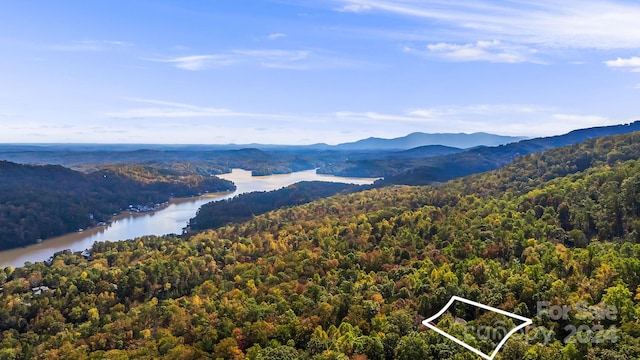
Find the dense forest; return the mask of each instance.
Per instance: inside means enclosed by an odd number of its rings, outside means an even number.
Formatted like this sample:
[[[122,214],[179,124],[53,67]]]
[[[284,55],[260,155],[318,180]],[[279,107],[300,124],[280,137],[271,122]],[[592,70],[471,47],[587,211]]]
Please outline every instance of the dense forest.
[[[144,237],[131,241],[95,243],[88,257],[67,252],[57,255],[50,264],[38,263],[0,271],[0,359],[156,359],[412,359],[477,359],[476,355],[419,324],[442,308],[453,294],[534,319],[527,331],[511,337],[495,359],[637,359],[640,353],[640,133],[588,140],[581,144],[524,156],[503,169],[459,179],[435,187],[393,186],[340,195],[263,214],[248,221],[187,236]],[[514,321],[459,306],[439,319],[436,325],[488,353]]]
[[[348,184],[317,181],[308,181],[294,184],[278,190],[263,192],[254,192],[239,195],[231,199],[207,203],[200,208],[195,217],[190,220],[189,225],[190,230],[193,231],[216,228],[231,222],[240,222],[248,220],[253,216],[261,214],[284,207],[304,204],[322,198],[328,197],[340,192],[353,192],[363,188],[362,186]]]
[[[168,201],[170,197],[180,197],[196,195],[199,193],[231,190],[235,188],[231,182],[214,177],[194,174],[187,175],[169,170],[163,170],[142,166],[126,166],[108,167],[102,170],[86,174],[58,166],[32,166],[0,161],[0,250],[36,243],[37,239],[44,239],[90,227],[109,220],[113,214],[127,208],[131,205],[151,206]]]

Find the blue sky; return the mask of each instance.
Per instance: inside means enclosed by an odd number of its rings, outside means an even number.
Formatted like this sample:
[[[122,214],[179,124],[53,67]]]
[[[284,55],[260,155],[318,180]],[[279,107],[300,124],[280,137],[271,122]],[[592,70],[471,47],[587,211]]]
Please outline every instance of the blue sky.
[[[414,132],[488,132],[510,135],[538,136],[559,134],[576,128],[627,123],[640,118],[640,4],[636,1],[546,0],[476,1],[368,0],[223,0],[173,1],[163,0],[29,1],[5,0],[0,15],[0,142],[193,143],[277,143],[281,144],[338,143],[374,136],[390,138]]]

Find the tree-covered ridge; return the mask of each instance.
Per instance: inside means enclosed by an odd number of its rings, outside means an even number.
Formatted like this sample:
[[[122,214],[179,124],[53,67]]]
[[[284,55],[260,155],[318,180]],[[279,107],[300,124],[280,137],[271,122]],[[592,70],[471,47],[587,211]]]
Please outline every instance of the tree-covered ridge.
[[[83,229],[109,220],[113,213],[126,209],[130,205],[152,205],[168,201],[170,197],[191,196],[202,192],[231,190],[235,187],[231,182],[214,177],[192,174],[188,175],[167,171],[159,174],[159,170],[147,167],[122,167],[107,169],[85,174],[59,166],[32,166],[0,161],[0,250],[36,243],[37,239],[44,239]]]
[[[276,190],[265,192],[254,192],[238,195],[231,199],[211,202],[200,207],[195,217],[189,221],[190,231],[195,231],[216,228],[232,222],[236,223],[248,220],[253,216],[261,214],[284,207],[299,205],[342,192],[355,192],[364,187],[348,184],[317,181],[304,181]]]
[[[620,134],[627,134],[640,130],[640,120],[627,125],[607,126],[576,130],[563,135],[525,140],[501,146],[491,147],[480,147],[448,155],[414,159],[386,159],[382,158],[364,159],[351,159],[340,162],[334,162],[319,169],[320,172],[346,176],[356,176],[385,177],[380,183],[387,184],[426,185],[445,181],[464,176],[500,168],[510,163],[520,156],[579,143],[589,139]]]
[[[322,152],[319,156],[315,150],[286,151],[264,151],[253,148],[247,148],[228,150],[196,145],[176,148],[158,145],[147,149],[131,148],[136,145],[99,145],[95,144],[83,146],[62,145],[54,146],[23,146],[0,145],[0,159],[27,164],[54,164],[88,172],[96,171],[107,166],[126,166],[132,164],[173,171],[181,171],[188,168],[191,173],[203,175],[219,174],[230,172],[232,168],[241,168],[261,174],[286,173],[296,171],[312,169],[320,164],[317,159],[327,157],[336,158],[333,151]]]
[[[640,251],[638,223],[640,161],[634,133],[522,158],[505,169],[433,187],[396,186],[337,196],[257,216],[250,221],[196,234],[185,240],[174,237],[147,237],[127,242],[94,244],[91,261],[78,254],[60,254],[49,267],[42,263],[0,271],[0,306],[1,358],[109,358],[337,359],[477,359],[475,355],[419,325],[421,320],[437,312],[453,294],[533,318],[534,323],[527,335],[516,335],[507,342],[497,359],[632,359],[640,357],[639,324],[640,302]],[[492,329],[500,319],[461,312],[443,318],[438,325],[461,337],[471,327]],[[585,304],[579,315],[573,306],[565,319],[538,307]],[[592,156],[589,166],[578,169],[574,153],[587,150]],[[490,349],[498,340],[463,337],[478,348]],[[617,309],[615,317],[597,316],[610,307]]]

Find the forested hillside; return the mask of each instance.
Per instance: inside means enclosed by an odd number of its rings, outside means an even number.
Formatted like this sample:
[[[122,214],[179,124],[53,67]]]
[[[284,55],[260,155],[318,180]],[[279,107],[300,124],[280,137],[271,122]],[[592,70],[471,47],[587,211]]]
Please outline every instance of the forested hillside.
[[[385,177],[380,183],[386,185],[398,184],[407,185],[427,185],[477,173],[497,169],[512,162],[516,157],[574,144],[593,138],[612,135],[629,133],[640,130],[640,120],[627,125],[604,126],[577,130],[562,135],[524,140],[501,146],[489,147],[479,147],[447,155],[421,158],[387,159],[381,157],[373,159],[351,159],[321,167],[318,172],[346,176]]]
[[[109,220],[113,214],[127,208],[131,205],[143,205],[150,206],[168,201],[171,196],[192,196],[201,192],[230,190],[234,188],[231,182],[214,177],[198,175],[187,175],[140,166],[116,167],[86,174],[78,172],[59,166],[30,166],[0,161],[0,250],[34,243],[39,239],[45,239],[92,226]]]
[[[231,199],[211,202],[204,205],[199,209],[195,217],[189,221],[190,231],[195,231],[216,228],[231,222],[240,222],[248,220],[254,216],[285,207],[304,204],[322,198],[328,197],[340,192],[352,192],[362,189],[362,186],[348,184],[317,181],[310,182],[300,182],[278,190],[263,192],[253,192],[239,195]]]
[[[322,163],[320,159],[324,157],[335,158],[335,153],[327,151],[319,156],[315,150],[306,152],[272,151],[264,151],[253,148],[244,148],[230,150],[204,146],[185,146],[175,148],[171,146],[117,145],[42,145],[25,146],[0,144],[0,159],[31,165],[48,164],[60,165],[87,172],[95,171],[110,165],[141,165],[181,172],[186,168],[192,172],[201,175],[220,174],[230,172],[232,168],[242,168],[263,175],[312,169]]]
[[[438,312],[454,294],[534,319],[527,333],[512,336],[495,359],[634,359],[640,356],[640,133],[591,140],[577,145],[521,157],[505,168],[432,187],[396,186],[337,196],[261,215],[246,222],[200,233],[185,239],[174,237],[147,237],[125,242],[94,244],[90,261],[79,254],[59,254],[49,267],[41,262],[24,268],[0,270],[0,359],[87,359],[165,358],[170,359],[477,359],[476,355],[420,325],[421,320]],[[473,329],[489,330],[492,335],[513,325],[510,321],[465,309],[444,316],[438,325],[487,353],[502,338],[493,336],[479,338]],[[559,315],[550,309],[570,309]]]

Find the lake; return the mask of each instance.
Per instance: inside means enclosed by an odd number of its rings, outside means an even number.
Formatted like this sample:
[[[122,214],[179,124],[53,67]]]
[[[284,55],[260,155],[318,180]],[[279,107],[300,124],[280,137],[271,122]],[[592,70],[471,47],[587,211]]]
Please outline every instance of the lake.
[[[94,242],[103,241],[127,240],[146,235],[180,234],[190,218],[194,217],[198,209],[206,203],[230,198],[243,193],[275,190],[302,181],[322,181],[347,183],[364,185],[373,183],[376,179],[339,177],[330,175],[316,174],[315,170],[304,171],[287,174],[281,174],[266,176],[251,176],[251,172],[239,169],[233,169],[231,173],[217,176],[234,182],[237,188],[234,192],[217,193],[191,198],[172,199],[167,206],[157,211],[144,213],[124,213],[116,216],[110,224],[45,240],[41,243],[0,252],[0,268],[8,266],[20,267],[27,261],[32,262],[43,261],[49,258],[53,253],[67,249],[74,251],[80,251],[90,248]]]

